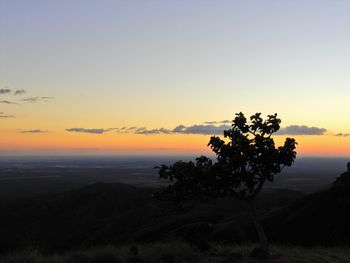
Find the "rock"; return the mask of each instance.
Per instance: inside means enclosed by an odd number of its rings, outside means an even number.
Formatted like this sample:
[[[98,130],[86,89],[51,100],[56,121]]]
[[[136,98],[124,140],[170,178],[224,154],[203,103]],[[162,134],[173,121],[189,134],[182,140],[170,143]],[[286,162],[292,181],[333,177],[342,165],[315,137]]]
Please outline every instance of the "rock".
[[[251,257],[256,259],[263,260],[268,259],[269,257],[269,252],[259,247],[255,248],[254,248],[250,254]]]
[[[242,254],[238,253],[232,253],[228,255],[222,262],[223,263],[231,263],[240,262],[243,258]]]
[[[211,247],[209,242],[206,239],[199,237],[195,238],[194,237],[191,241],[190,239],[190,244],[194,246],[200,250],[200,251],[204,252],[209,251]]]
[[[89,260],[83,262],[96,263],[123,263],[123,262],[120,258],[116,257],[113,253],[103,252],[94,256]]]
[[[210,245],[205,236],[213,229],[213,225],[211,223],[207,222],[196,222],[194,223],[188,224],[177,229],[175,231],[176,234],[181,237],[187,242],[191,245],[195,246],[197,248],[201,251],[206,251],[210,250]]]
[[[173,263],[175,262],[173,256],[171,255],[163,255],[163,256],[157,259],[156,262],[157,263]]]
[[[132,257],[130,258],[125,262],[128,263],[148,263],[150,262],[138,257]]]
[[[137,246],[133,245],[134,246],[131,246],[129,251],[131,255],[135,255],[133,256],[138,255],[138,250]]]
[[[80,263],[89,262],[89,257],[83,254],[75,253],[77,254],[73,254],[69,257],[68,262],[71,263]]]
[[[176,228],[176,233],[181,236],[187,237],[190,236],[203,236],[207,234],[213,229],[213,225],[211,223],[203,221],[199,221],[201,222],[197,222],[185,225],[177,229]]]

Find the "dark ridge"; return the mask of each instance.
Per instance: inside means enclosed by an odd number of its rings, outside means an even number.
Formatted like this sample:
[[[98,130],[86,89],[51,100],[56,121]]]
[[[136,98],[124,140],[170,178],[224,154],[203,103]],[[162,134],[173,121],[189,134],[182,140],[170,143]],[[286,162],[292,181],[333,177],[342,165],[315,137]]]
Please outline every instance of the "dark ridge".
[[[331,188],[323,191],[308,195],[295,203],[283,209],[274,215],[265,217],[263,221],[268,233],[270,233],[270,239],[275,242],[290,243],[305,245],[350,245],[350,185],[344,185]]]

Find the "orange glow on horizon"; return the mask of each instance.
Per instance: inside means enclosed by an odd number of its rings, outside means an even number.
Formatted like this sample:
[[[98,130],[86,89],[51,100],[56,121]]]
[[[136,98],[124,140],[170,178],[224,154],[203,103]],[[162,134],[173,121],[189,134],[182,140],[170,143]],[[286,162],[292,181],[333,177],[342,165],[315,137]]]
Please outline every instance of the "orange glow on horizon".
[[[210,154],[211,150],[207,146],[210,136],[206,135],[169,134],[155,135],[119,134],[115,133],[97,134],[70,133],[68,132],[54,132],[34,134],[15,132],[9,132],[5,134],[1,133],[1,138],[7,138],[0,141],[0,149],[6,149],[18,151],[33,151],[42,150],[63,151],[67,152],[80,150],[81,151],[115,153],[128,153],[132,152],[147,153],[159,153],[174,154],[178,153],[197,154]],[[281,145],[286,137],[294,137],[298,143],[297,149],[298,155],[333,155],[350,156],[350,138],[337,137],[332,135],[325,135],[321,136],[275,136],[276,145]]]

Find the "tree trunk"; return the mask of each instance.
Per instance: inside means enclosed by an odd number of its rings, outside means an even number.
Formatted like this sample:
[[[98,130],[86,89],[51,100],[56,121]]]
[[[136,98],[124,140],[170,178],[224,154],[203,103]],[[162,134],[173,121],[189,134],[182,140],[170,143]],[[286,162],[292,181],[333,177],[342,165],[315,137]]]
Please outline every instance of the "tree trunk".
[[[263,228],[261,224],[258,222],[256,213],[252,200],[249,200],[248,203],[250,208],[253,221],[253,222],[258,234],[260,242],[260,247],[257,251],[256,249],[252,252],[253,256],[261,258],[264,258],[268,257],[269,253],[269,247],[268,240],[265,233]]]

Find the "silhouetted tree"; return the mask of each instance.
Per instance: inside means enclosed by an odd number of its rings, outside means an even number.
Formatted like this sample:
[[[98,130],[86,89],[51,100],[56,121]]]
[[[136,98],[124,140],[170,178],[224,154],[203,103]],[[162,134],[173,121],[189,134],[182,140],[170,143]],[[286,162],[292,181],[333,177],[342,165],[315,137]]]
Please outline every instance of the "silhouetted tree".
[[[249,123],[243,113],[237,113],[233,121],[231,129],[223,131],[224,139],[216,136],[212,136],[208,144],[217,157],[217,162],[213,163],[210,159],[204,156],[198,157],[195,162],[187,162],[179,161],[170,166],[164,165],[158,166],[160,178],[169,180],[174,182],[156,195],[159,198],[178,202],[182,201],[198,199],[207,200],[220,197],[231,196],[248,202],[251,212],[254,224],[259,236],[261,246],[258,251],[260,255],[268,255],[268,240],[262,227],[258,222],[255,210],[252,202],[257,195],[261,190],[266,181],[273,181],[275,175],[281,172],[285,166],[291,166],[296,157],[296,141],[292,138],[287,138],[282,146],[276,147],[273,139],[271,136],[279,130],[281,120],[277,118],[277,114],[272,115],[268,115],[266,120],[262,120],[260,112],[250,116],[250,121]]]

